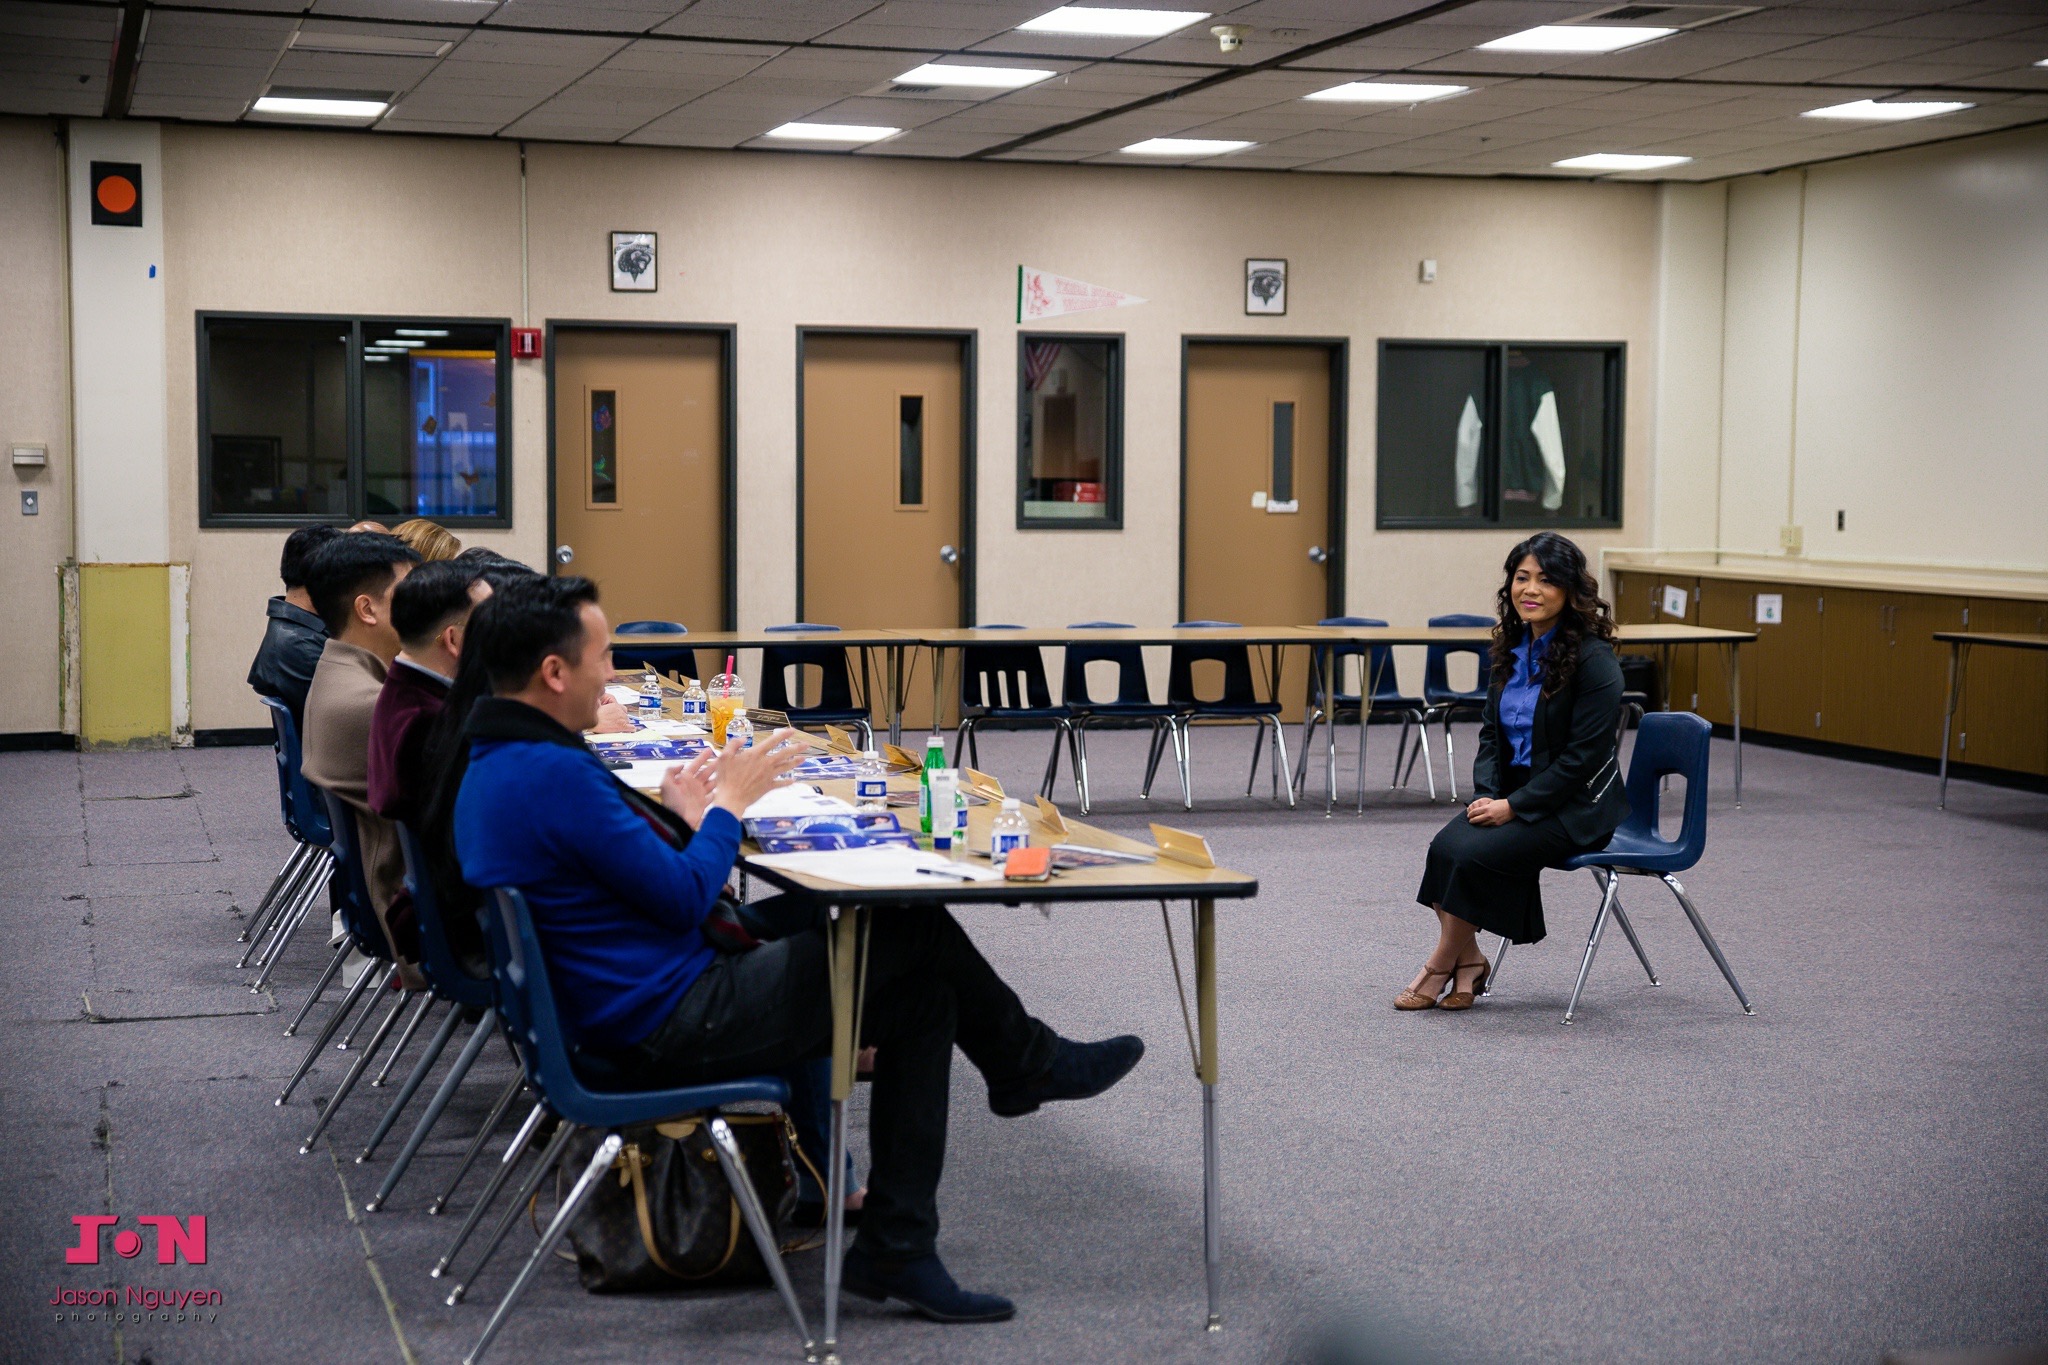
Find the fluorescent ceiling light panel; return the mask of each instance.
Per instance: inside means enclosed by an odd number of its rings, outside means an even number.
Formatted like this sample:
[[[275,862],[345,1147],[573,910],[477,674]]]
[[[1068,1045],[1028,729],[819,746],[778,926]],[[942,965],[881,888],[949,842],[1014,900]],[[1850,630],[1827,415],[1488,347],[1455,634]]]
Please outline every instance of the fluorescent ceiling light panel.
[[[1144,140],[1119,149],[1124,153],[1135,155],[1177,157],[1205,157],[1245,149],[1255,145],[1252,141],[1217,139],[1161,137]]]
[[[1690,162],[1692,157],[1678,155],[1595,153],[1553,162],[1555,168],[1608,172],[1642,171],[1659,169]]]
[[[1099,37],[1152,38],[1164,36],[1209,17],[1209,12],[1191,11],[1131,9],[1075,5],[1064,5],[1019,25],[1016,31]]]
[[[895,127],[797,122],[789,122],[767,131],[764,136],[778,139],[853,144],[871,143],[897,134],[903,130]]]
[[[430,58],[444,55],[453,45],[452,40],[304,29],[295,32],[289,45],[293,50],[344,54]]]
[[[1356,103],[1412,104],[1446,97],[1465,92],[1470,88],[1462,85],[1356,81],[1339,85],[1304,96],[1309,100]]]
[[[990,89],[1017,89],[1047,79],[1057,74],[1050,70],[1023,68],[934,63],[921,66],[894,78],[897,83],[915,85],[953,86]]]
[[[1974,107],[1971,102],[1939,101],[1898,101],[1882,102],[1866,99],[1805,111],[1802,117],[1865,121],[1902,121],[1950,113]]]
[[[393,334],[398,337],[445,338],[450,334],[446,329],[430,329],[396,328]]]
[[[267,94],[254,101],[251,112],[258,114],[284,117],[371,120],[381,116],[390,107],[388,101],[364,97],[321,97]]]
[[[427,344],[421,340],[399,339],[381,339],[368,344],[371,348],[397,351],[423,347]]]
[[[1477,50],[1498,52],[1552,54],[1597,54],[1613,52],[1670,35],[1677,30],[1670,28],[1586,24],[1582,25],[1542,25],[1481,44]]]

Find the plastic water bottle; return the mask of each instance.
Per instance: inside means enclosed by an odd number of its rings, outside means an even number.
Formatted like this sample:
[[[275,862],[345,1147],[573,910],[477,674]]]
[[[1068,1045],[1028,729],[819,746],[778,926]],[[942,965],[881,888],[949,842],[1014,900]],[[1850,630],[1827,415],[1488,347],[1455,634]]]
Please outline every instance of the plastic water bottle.
[[[992,825],[990,847],[993,866],[999,871],[1004,868],[1009,854],[1013,849],[1027,846],[1029,842],[1029,824],[1022,811],[1020,799],[1006,797]]]
[[[862,752],[856,763],[856,796],[859,809],[880,811],[886,807],[887,785],[886,768],[875,749]]]
[[[967,848],[968,828],[968,801],[964,783],[956,772],[954,792],[954,805],[955,809],[954,832],[951,851],[955,857],[963,856]]]
[[[936,733],[929,736],[920,773],[919,818],[921,833],[934,834],[934,823],[931,784],[933,774],[943,769],[945,765],[943,738]]]
[[[957,771],[949,768],[928,771],[932,846],[936,852],[951,853],[955,844],[957,825],[947,815],[960,795]]]
[[[754,738],[754,728],[744,709],[735,711],[728,721],[726,729],[726,740],[723,752],[735,752],[750,746]]]
[[[705,723],[708,716],[708,697],[700,681],[694,678],[686,680],[680,703],[681,714],[684,719],[701,725]]]
[[[643,717],[659,717],[662,705],[662,690],[660,680],[656,672],[650,669],[644,673],[640,685],[638,697],[638,706]]]

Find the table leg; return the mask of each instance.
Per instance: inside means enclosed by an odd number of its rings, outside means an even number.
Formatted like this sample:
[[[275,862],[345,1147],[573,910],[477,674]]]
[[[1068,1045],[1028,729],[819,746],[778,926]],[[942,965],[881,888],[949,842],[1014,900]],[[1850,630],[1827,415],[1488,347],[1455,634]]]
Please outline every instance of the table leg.
[[[902,740],[902,710],[900,684],[903,648],[900,644],[891,644],[885,648],[885,667],[887,678],[887,689],[886,710],[889,742],[900,747]]]
[[[1946,789],[1948,774],[1950,742],[1954,715],[1960,696],[1966,665],[1967,644],[1960,641],[1949,641],[1950,652],[1949,669],[1949,684],[1944,717],[1940,763],[1938,809],[1945,809]]]
[[[1324,713],[1322,721],[1326,729],[1325,741],[1326,791],[1326,818],[1330,817],[1334,810],[1337,759],[1335,742],[1337,714],[1335,702],[1335,689],[1341,683],[1342,665],[1336,646],[1332,643],[1326,651],[1322,668],[1322,704]]]
[[[1728,659],[1732,725],[1734,744],[1734,779],[1736,808],[1740,809],[1742,798],[1742,730],[1740,648],[1739,642],[1729,642],[1725,647]]]
[[[933,644],[931,648],[932,652],[933,691],[932,726],[932,733],[941,733],[943,728],[943,705],[945,669],[945,654],[943,645]]]
[[[1217,1109],[1217,1089],[1220,1073],[1217,1046],[1215,907],[1212,899],[1195,902],[1196,978],[1199,1050],[1198,1071],[1203,1090],[1204,1250],[1207,1307],[1206,1328],[1210,1332],[1221,1331],[1220,1294],[1220,1140]]]
[[[862,908],[832,907],[829,937],[833,1027],[831,1081],[831,1136],[826,1175],[826,1229],[823,1344],[826,1362],[837,1362],[838,1314],[845,1244],[845,1188],[848,1141],[847,1107],[855,1079],[860,1011],[858,958],[867,912]]]

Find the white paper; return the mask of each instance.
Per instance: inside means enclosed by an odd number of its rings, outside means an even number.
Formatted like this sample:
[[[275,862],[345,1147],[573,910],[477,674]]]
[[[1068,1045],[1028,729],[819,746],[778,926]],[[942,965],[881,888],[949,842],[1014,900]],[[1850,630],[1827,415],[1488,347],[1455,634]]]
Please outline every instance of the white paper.
[[[1683,618],[1688,612],[1688,594],[1682,586],[1665,586],[1662,591],[1662,612],[1672,617]]]
[[[1756,598],[1756,623],[1761,624],[1782,624],[1783,594],[1758,594]]]
[[[705,727],[693,722],[664,717],[641,719],[641,733],[657,738],[671,738],[704,736],[709,733]]]
[[[792,783],[771,790],[746,809],[744,819],[753,819],[851,813],[856,808],[842,799],[821,794],[815,787],[802,783]]]
[[[965,864],[942,854],[896,846],[885,846],[860,849],[763,855],[747,859],[748,863],[860,887],[941,886],[951,882],[988,882],[1001,880],[1001,874],[991,869]],[[947,875],[929,875],[921,868]]]
[[[615,683],[607,686],[607,692],[611,698],[619,703],[630,711],[638,705],[639,694],[636,688]]]
[[[631,760],[626,768],[612,770],[615,776],[625,784],[638,790],[649,791],[658,789],[668,769],[687,760]]]

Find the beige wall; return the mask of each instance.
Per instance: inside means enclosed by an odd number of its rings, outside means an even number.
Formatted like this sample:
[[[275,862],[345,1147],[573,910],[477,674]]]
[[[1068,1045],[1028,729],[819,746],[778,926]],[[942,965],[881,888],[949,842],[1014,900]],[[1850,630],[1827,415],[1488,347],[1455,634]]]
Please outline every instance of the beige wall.
[[[1676,407],[1667,403],[1658,443],[1658,546],[1778,554],[1780,527],[1801,526],[1806,559],[2048,571],[2048,217],[2048,129],[2032,129],[1737,180],[1727,186],[1718,450],[1677,430]],[[1670,335],[1700,335],[1682,314],[1696,313],[1714,269],[1711,205],[1699,201],[1687,267],[1678,234],[1665,234],[1665,271],[1688,276],[1690,287],[1666,295],[1659,328]],[[1718,459],[1716,524],[1679,512],[1679,487],[1702,499],[1702,462]],[[1666,190],[1668,212],[1700,190]]]
[[[55,122],[0,118],[0,442],[47,445],[50,467],[34,476],[9,471],[5,505],[0,514],[0,638],[7,642],[0,656],[0,732],[56,732],[60,726],[60,663],[57,565],[71,556],[69,348],[65,304],[64,154]],[[19,489],[40,490],[40,514],[33,519],[19,515]]]
[[[979,619],[1048,624],[1101,617],[1159,623],[1176,614],[1180,339],[1185,335],[1344,337],[1351,339],[1347,607],[1399,621],[1487,607],[1506,533],[1372,531],[1376,342],[1383,337],[1617,340],[1628,343],[1625,527],[1582,537],[1588,545],[1645,543],[1655,388],[1658,200],[1651,186],[1299,176],[1131,168],[987,167],[871,159],[536,145],[528,148],[529,320],[616,319],[737,323],[741,622],[789,619],[794,605],[795,336],[801,324],[964,328],[978,333]],[[485,141],[167,126],[163,134],[171,558],[192,561],[193,724],[201,730],[263,723],[242,679],[258,641],[282,531],[198,531],[194,310],[477,315],[521,320],[520,149]],[[1151,302],[1048,326],[1126,333],[1126,529],[1120,532],[1014,530],[1016,267],[1021,262],[1128,291]],[[546,553],[545,374],[537,363],[514,366],[514,529],[466,536],[538,563]],[[605,235],[616,228],[661,232],[661,290],[650,296],[609,292]],[[1289,317],[1248,319],[1242,312],[1242,260],[1252,255],[1290,259]],[[1415,267],[1425,255],[1440,262],[1437,283],[1419,284]]]
[[[1651,541],[1662,548],[1709,548],[1716,545],[1723,393],[1722,341],[1726,292],[1727,186],[1668,183],[1659,188],[1657,329],[1659,361],[1655,378],[1654,440],[1649,478],[1652,505]]]

